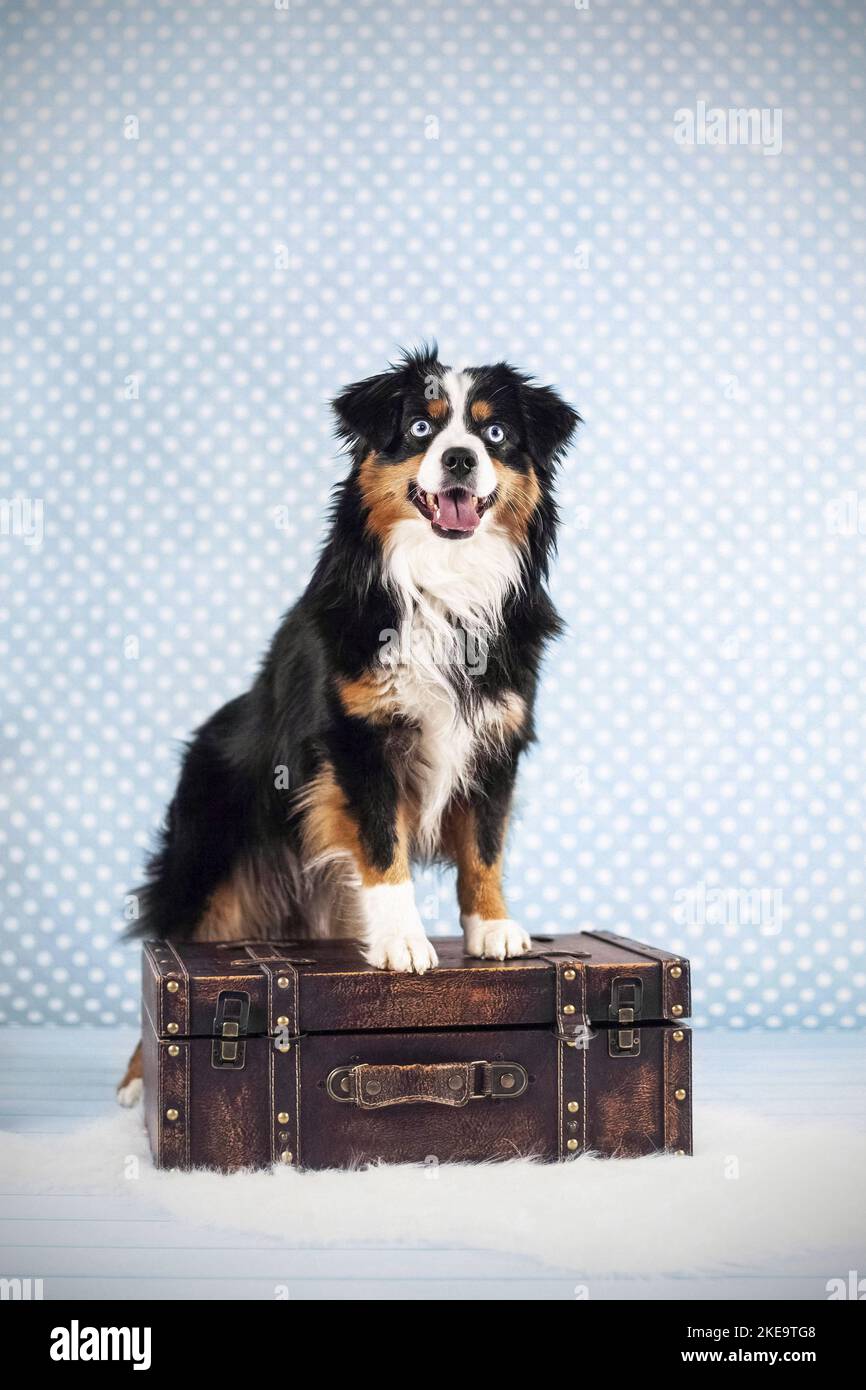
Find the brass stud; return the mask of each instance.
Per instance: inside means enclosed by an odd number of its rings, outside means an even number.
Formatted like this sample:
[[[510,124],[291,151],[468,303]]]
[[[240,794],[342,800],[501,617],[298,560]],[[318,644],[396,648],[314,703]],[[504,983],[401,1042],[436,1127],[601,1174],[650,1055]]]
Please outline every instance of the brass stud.
[[[289,1024],[289,1020],[287,1016],[279,1016],[276,1021],[278,1026],[283,1027],[287,1027]]]
[[[575,1101],[571,1101],[567,1103],[567,1108],[570,1113],[577,1113],[579,1110],[579,1102]]]
[[[345,1093],[349,1093],[350,1089],[350,1080],[348,1075],[344,1075],[340,1080],[340,1089]]]
[[[169,1034],[174,1035],[179,1032],[179,1024],[172,1022],[166,1025],[166,1030]]]
[[[287,1112],[282,1111],[277,1114],[277,1120],[279,1124],[284,1125],[288,1124],[289,1120],[289,1116]]]
[[[563,1008],[563,1013],[566,1015],[573,1015],[575,1012],[575,1006],[571,1004],[566,1004]]]
[[[291,1151],[285,1150],[280,1155],[280,1162],[289,1165],[293,1162],[293,1155]]]
[[[179,983],[175,980],[169,980],[166,986],[168,993],[177,993],[179,989]]]
[[[509,1090],[513,1088],[515,1084],[515,1076],[511,1073],[505,1073],[500,1076],[499,1083],[502,1089]]]
[[[458,1074],[454,1074],[449,1077],[448,1082],[449,1088],[455,1091],[462,1089],[463,1085],[463,1078]],[[370,1086],[368,1085],[367,1089],[370,1090]]]
[[[180,1051],[179,1047],[175,1044],[171,1044],[168,1048],[168,1055],[172,1057],[176,1057],[179,1055]]]
[[[681,1017],[683,1013],[683,1006],[677,1004],[672,1006],[671,1012],[674,1017]]]
[[[369,1095],[377,1095],[381,1090],[381,1082],[374,1080],[369,1080],[365,1086],[366,1093]]]
[[[570,1039],[565,1039],[565,1045],[571,1048],[576,1048],[577,1044],[576,1040]]]
[[[568,1140],[566,1144],[566,1148],[570,1151],[575,1151],[578,1147],[578,1141],[572,1138]]]
[[[675,979],[679,979],[682,975],[682,970],[680,966],[675,965],[670,969],[670,974],[671,978]]]
[[[291,1044],[287,1041],[283,1042],[277,1042],[274,1049],[283,1054],[288,1053],[291,1049]]]
[[[676,1149],[674,1152],[676,1156],[685,1156],[686,1151],[683,1149]]]
[[[678,1029],[673,1031],[672,1037],[675,1042],[682,1042],[684,1038],[684,1032]]]
[[[679,1101],[684,1101],[686,1098],[686,1090],[682,1088],[678,1088],[675,1092],[675,1098]]]
[[[285,976],[278,977],[276,982],[279,988],[283,989],[288,988],[289,984],[289,979]]]
[[[168,1120],[173,1122],[177,1120],[179,1116],[179,1111],[175,1108],[172,1107],[167,1109],[165,1113]]]
[[[573,981],[575,978],[575,971],[572,969],[568,969],[564,971],[564,979],[567,981]]]

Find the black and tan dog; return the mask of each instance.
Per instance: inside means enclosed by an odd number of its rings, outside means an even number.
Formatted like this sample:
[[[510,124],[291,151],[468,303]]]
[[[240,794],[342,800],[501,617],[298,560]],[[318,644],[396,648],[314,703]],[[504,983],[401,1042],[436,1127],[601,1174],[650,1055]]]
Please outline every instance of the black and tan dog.
[[[251,689],[219,710],[197,731],[187,750],[159,849],[150,862],[136,933],[147,937],[228,940],[259,935],[358,936],[373,966],[421,973],[437,965],[412,894],[411,867],[414,860],[442,859],[456,864],[458,898],[468,954],[502,959],[526,951],[529,937],[507,914],[501,883],[503,845],[519,754],[533,738],[533,708],[542,650],[560,626],[545,586],[558,521],[553,494],[555,468],[580,418],[557,394],[505,364],[455,371],[440,363],[435,349],[408,355],[388,371],[347,388],[334,401],[339,431],[351,454],[351,468],[336,493],[328,538],[307,590],[284,619]],[[135,1058],[120,1093],[130,1101],[141,1087]]]

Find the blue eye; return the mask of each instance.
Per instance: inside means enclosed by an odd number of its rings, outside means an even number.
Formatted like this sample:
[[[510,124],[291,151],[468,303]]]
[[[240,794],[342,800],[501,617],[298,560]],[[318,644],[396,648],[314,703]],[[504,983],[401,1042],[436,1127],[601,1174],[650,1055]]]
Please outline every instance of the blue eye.
[[[495,423],[489,425],[484,432],[485,438],[493,444],[499,444],[503,442],[505,438],[505,431],[501,425]]]
[[[410,433],[417,438],[422,438],[432,434],[432,426],[430,422],[422,418],[414,421],[410,428]]]

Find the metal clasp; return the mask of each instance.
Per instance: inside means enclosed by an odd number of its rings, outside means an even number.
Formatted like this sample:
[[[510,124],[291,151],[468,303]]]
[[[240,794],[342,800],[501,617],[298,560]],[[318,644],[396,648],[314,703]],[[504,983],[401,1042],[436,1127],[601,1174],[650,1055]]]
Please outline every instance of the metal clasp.
[[[216,1068],[243,1069],[245,1062],[245,1041],[248,1025],[250,1006],[250,996],[244,992],[236,991],[225,991],[220,993],[213,1027],[212,1066]]]
[[[618,1026],[608,1030],[609,1053],[611,1057],[640,1056],[640,1031],[634,1026],[640,1018],[642,1002],[643,981],[634,977],[616,977],[612,983],[609,1016],[610,1021]]]
[[[523,1094],[528,1086],[528,1074],[525,1067],[518,1063],[506,1062],[490,1063],[481,1059],[472,1065],[478,1069],[470,1100],[491,1099],[513,1099]]]

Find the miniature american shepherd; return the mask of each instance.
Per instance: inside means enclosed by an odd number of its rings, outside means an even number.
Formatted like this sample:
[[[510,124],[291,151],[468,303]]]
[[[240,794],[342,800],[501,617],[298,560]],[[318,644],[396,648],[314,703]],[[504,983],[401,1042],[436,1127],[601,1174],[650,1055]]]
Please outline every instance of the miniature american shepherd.
[[[467,954],[501,960],[529,950],[528,934],[508,915],[502,888],[503,849],[518,762],[533,737],[533,711],[542,652],[561,626],[545,586],[556,537],[555,473],[580,418],[556,393],[505,363],[456,371],[441,362],[435,347],[407,354],[387,370],[343,389],[332,404],[351,467],[335,492],[328,534],[311,581],[281,623],[252,687],[208,718],[189,742],[158,847],[149,864],[135,934],[155,938],[225,941],[254,938],[355,936],[372,967],[422,974],[438,965],[412,893],[412,862],[444,861],[456,865],[458,901]],[[140,1063],[135,1055],[118,1094],[131,1103],[140,1091]]]

